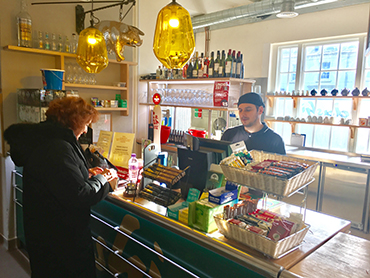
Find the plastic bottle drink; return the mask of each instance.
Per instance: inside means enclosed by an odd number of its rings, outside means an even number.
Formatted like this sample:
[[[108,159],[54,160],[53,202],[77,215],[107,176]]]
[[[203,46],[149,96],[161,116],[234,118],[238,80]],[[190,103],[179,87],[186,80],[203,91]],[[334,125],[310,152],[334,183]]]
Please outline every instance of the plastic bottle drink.
[[[128,163],[129,173],[129,181],[133,183],[135,183],[137,182],[138,174],[138,161],[135,153],[132,153]]]

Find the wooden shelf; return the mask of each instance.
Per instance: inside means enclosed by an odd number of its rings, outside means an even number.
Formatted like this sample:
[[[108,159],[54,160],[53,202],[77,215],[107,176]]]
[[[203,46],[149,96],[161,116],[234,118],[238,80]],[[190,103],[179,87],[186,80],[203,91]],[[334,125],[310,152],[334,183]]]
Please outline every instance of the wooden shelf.
[[[206,106],[186,105],[168,104],[161,104],[161,107],[172,107],[189,108],[198,109],[209,110],[226,111],[236,111],[239,109],[235,108],[222,107]],[[156,106],[153,104],[143,103],[139,103],[139,105],[154,106]]]
[[[369,129],[370,127],[370,126],[362,126],[354,125],[336,124],[327,123],[309,122],[304,122],[292,121],[288,121],[272,119],[265,119],[263,120],[269,124],[267,125],[271,125],[268,123],[275,122],[287,123],[291,124],[292,133],[294,133],[296,124],[301,124],[320,125],[325,126],[342,127],[346,127],[350,128],[351,134],[351,138],[354,138],[355,129],[358,128],[365,128]]]
[[[138,80],[141,82],[160,83],[167,84],[165,83],[171,84],[169,83],[180,84],[189,84],[194,83],[192,84],[207,83],[213,83],[219,81],[229,81],[235,83],[255,83],[255,80],[249,79],[244,79],[230,78],[224,77],[222,78],[200,78],[180,79],[144,79]]]
[[[65,87],[72,88],[83,88],[94,89],[111,90],[117,90],[126,91],[127,89],[127,87],[112,86],[104,85],[95,85],[83,84],[65,83]]]

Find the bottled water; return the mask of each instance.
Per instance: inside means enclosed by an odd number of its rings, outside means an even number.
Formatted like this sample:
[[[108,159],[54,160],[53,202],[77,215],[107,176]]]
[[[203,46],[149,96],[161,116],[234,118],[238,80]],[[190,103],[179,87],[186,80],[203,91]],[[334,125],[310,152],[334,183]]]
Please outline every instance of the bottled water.
[[[139,171],[138,165],[138,161],[135,153],[132,153],[131,158],[130,158],[128,163],[129,171],[129,181],[133,183],[135,183],[137,182],[138,174],[138,169]]]

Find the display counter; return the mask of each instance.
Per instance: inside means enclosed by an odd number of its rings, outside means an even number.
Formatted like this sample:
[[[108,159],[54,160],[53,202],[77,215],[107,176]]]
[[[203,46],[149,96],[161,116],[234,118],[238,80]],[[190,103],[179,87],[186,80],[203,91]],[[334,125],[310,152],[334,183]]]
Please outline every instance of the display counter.
[[[136,197],[135,202],[130,198],[123,197],[121,192],[110,193],[107,198],[92,208],[92,229],[96,244],[97,260],[100,264],[101,274],[108,273],[122,277],[129,275],[160,277],[209,277],[232,277],[236,276],[249,277],[300,277],[288,270],[295,265],[339,232],[347,232],[350,227],[350,222],[313,211],[307,210],[306,221],[311,227],[300,247],[279,259],[272,259],[240,243],[227,239],[217,231],[212,233],[205,233],[191,228],[179,222],[166,217],[166,208]],[[284,212],[298,212],[301,208],[274,200],[269,200],[266,207],[270,210]],[[282,272],[285,276],[279,276]]]

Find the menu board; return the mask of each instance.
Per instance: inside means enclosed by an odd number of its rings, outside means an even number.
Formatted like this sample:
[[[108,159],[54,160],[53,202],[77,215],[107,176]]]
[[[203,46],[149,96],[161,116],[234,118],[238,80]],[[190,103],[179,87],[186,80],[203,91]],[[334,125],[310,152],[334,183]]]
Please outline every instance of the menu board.
[[[135,136],[135,134],[131,133],[125,133],[115,132],[113,136],[113,138],[112,147],[110,152],[109,159],[110,160],[112,164],[126,168],[128,168],[128,160],[130,159],[133,147],[134,140]]]
[[[99,134],[99,138],[97,143],[96,145],[103,156],[107,158],[108,157],[111,144],[113,135],[113,132],[109,131],[105,131],[101,130]]]

